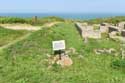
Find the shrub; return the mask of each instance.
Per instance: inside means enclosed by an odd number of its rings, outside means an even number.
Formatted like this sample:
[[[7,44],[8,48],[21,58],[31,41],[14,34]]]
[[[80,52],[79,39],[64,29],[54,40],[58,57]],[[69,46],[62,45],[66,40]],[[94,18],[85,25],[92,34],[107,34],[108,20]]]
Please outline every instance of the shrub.
[[[37,18],[37,19],[34,23],[34,19],[32,18],[26,18],[12,17],[0,17],[0,23],[4,24],[5,23],[26,23],[36,25],[40,25],[51,22],[58,21],[62,21],[60,22],[65,21],[64,19],[57,17],[53,17],[55,16],[51,17],[47,17],[41,18]]]
[[[22,18],[12,17],[0,17],[0,23],[26,23],[26,20]]]

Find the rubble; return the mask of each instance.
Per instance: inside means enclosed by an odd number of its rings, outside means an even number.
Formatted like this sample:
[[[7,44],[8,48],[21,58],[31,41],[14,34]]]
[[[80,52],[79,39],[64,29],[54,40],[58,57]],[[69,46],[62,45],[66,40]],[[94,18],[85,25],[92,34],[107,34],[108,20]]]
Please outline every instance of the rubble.
[[[76,49],[74,48],[68,48],[70,49],[66,50],[65,54],[75,54],[76,53]]]
[[[61,59],[56,62],[58,64],[62,66],[63,67],[67,66],[71,66],[73,63],[73,62],[70,57],[66,56],[62,56]]]
[[[102,54],[112,54],[116,55],[116,50],[113,48],[108,49],[104,48],[102,49],[94,49],[95,54],[99,55]]]
[[[67,55],[61,55],[61,59],[60,60],[60,55],[56,55],[56,56],[48,58],[48,61],[49,67],[54,64],[56,63],[57,64],[63,66],[61,67],[71,66],[73,63],[72,59]]]

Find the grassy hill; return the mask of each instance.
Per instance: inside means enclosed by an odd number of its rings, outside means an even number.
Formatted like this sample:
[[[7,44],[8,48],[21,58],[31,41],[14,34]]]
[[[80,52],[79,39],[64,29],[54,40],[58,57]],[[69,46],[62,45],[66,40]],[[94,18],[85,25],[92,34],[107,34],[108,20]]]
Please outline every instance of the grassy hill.
[[[28,31],[18,31],[2,28],[4,27],[0,27],[0,46],[6,45],[7,44],[20,37],[28,33]]]
[[[50,28],[46,28],[46,27],[41,30],[34,32],[27,38],[21,41],[20,41],[13,45],[3,50],[4,51],[0,53],[0,82],[3,83],[124,83],[125,81],[125,72],[115,69],[112,68],[111,65],[112,62],[119,59],[119,57],[115,57],[109,54],[97,55],[93,52],[93,49],[98,48],[114,48],[118,50],[119,52],[120,48],[120,43],[110,39],[101,39],[99,40],[89,39],[89,42],[86,44],[84,44],[83,40],[80,36],[75,27],[74,24],[70,23],[62,23],[54,26]],[[68,48],[72,48],[76,49],[77,54],[72,54],[68,55],[72,58],[73,62],[73,66],[63,68],[57,65],[53,65],[52,68],[48,68],[48,63],[46,62],[47,58],[47,54],[51,54],[52,56],[52,41],[57,40],[63,39],[66,40],[66,51]]]

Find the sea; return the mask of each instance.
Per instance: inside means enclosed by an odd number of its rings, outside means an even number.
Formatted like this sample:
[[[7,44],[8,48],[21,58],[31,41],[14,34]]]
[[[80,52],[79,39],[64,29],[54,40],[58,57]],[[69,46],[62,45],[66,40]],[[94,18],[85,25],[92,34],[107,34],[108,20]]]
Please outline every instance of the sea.
[[[105,18],[119,16],[125,16],[125,13],[0,13],[0,16],[5,16],[9,17],[7,16],[11,17],[15,17],[28,18],[35,16],[42,17],[55,16],[60,17],[66,19],[80,19],[81,21],[81,19],[85,20],[90,19],[101,18]]]

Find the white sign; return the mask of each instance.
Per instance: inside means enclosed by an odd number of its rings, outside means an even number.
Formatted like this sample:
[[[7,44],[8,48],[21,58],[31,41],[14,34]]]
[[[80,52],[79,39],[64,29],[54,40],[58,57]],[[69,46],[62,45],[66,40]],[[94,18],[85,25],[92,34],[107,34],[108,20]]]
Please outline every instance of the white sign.
[[[53,41],[52,43],[54,52],[55,51],[60,50],[64,50],[65,48],[65,40],[61,40],[59,41]]]

